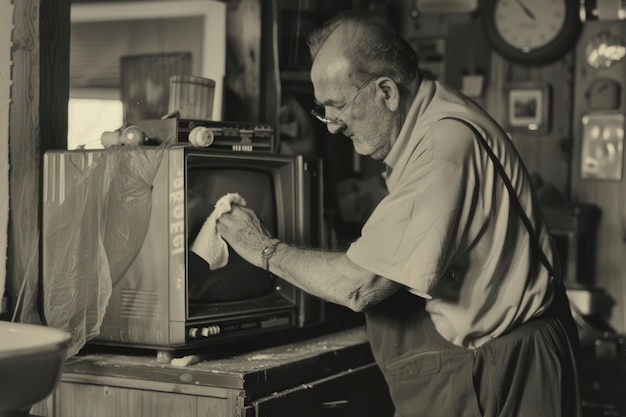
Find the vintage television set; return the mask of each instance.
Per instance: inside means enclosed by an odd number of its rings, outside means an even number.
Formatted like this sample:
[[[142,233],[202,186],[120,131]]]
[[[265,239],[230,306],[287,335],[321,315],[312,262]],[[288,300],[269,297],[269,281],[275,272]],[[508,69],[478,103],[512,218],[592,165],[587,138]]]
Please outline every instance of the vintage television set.
[[[66,314],[62,299],[68,291],[54,291],[69,284],[62,282],[70,276],[77,280],[94,278],[77,276],[85,259],[95,256],[85,247],[105,248],[111,279],[111,293],[98,334],[90,343],[127,346],[161,350],[173,350],[250,338],[274,331],[302,328],[324,323],[324,303],[262,269],[251,266],[230,249],[228,266],[213,270],[189,249],[217,200],[226,193],[239,193],[259,215],[264,224],[273,235],[289,243],[319,247],[324,245],[322,206],[322,162],[318,158],[255,152],[217,151],[191,147],[188,143],[165,146],[114,147],[102,150],[47,151],[44,156],[43,233],[42,282],[49,306],[44,308],[48,321],[54,322],[56,314]],[[139,172],[138,179],[114,196],[103,197],[98,189],[111,186],[117,180],[124,182],[128,170]],[[76,220],[77,213],[83,215],[90,203],[100,208],[102,218]],[[140,238],[135,250],[120,246],[120,242],[132,240],[134,231]],[[92,178],[96,169],[110,178]],[[106,235],[99,244],[93,246],[94,237]],[[153,179],[145,178],[146,167],[151,168]],[[142,196],[141,189],[148,190],[148,194]]]

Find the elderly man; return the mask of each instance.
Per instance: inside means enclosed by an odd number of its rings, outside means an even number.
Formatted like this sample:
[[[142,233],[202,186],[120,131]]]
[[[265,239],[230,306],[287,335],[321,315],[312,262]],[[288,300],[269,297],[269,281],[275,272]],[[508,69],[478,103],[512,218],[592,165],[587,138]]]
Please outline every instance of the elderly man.
[[[313,59],[311,74],[317,106],[312,112],[332,132],[348,136],[357,152],[385,162],[388,193],[364,225],[360,236],[345,253],[294,247],[269,236],[252,210],[237,206],[219,219],[217,230],[245,260],[275,274],[314,295],[365,313],[369,339],[376,359],[389,385],[397,416],[552,416],[579,416],[575,361],[577,337],[558,269],[556,255],[528,175],[512,143],[499,125],[471,100],[441,83],[422,78],[416,55],[408,43],[396,34],[384,20],[365,14],[342,14],[311,34],[308,41]]]

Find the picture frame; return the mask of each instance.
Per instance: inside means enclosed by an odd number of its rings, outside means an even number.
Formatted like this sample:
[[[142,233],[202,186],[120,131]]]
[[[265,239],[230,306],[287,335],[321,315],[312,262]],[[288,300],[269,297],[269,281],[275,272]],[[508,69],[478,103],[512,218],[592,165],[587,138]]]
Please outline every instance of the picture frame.
[[[550,128],[550,114],[551,90],[549,84],[526,82],[528,83],[514,83],[507,85],[505,89],[506,115],[506,128],[512,132],[516,132],[533,135],[539,135],[548,133]]]
[[[587,179],[621,181],[623,177],[624,163],[624,130],[626,118],[623,113],[615,112],[595,111],[583,115],[581,120],[582,130],[581,164],[580,169],[582,179]]]

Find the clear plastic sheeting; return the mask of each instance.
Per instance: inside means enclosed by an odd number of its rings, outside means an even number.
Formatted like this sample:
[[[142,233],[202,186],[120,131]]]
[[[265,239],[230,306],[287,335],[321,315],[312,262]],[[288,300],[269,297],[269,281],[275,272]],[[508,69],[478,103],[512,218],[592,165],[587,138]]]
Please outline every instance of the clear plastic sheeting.
[[[45,318],[48,325],[65,330],[73,335],[67,356],[73,356],[90,340],[97,336],[110,298],[112,289],[136,257],[143,244],[149,223],[152,203],[152,184],[160,164],[166,144],[156,152],[148,152],[141,147],[115,146],[91,155],[93,161],[90,165],[85,161],[90,157],[88,152],[72,152],[66,159],[78,173],[80,177],[73,182],[72,188],[64,191],[64,198],[60,204],[47,206],[44,218],[43,302]]]

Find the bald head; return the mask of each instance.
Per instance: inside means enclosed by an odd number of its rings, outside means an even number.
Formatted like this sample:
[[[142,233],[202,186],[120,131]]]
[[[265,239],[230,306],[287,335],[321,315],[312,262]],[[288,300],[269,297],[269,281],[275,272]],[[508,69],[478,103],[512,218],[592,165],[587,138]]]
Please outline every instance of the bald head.
[[[317,52],[315,60],[313,62],[311,70],[311,77],[314,84],[331,83],[329,84],[343,83],[350,80],[350,78],[354,73],[351,63],[344,53],[345,47],[345,38],[343,35],[344,30],[340,29],[330,34],[327,39]]]
[[[353,12],[339,15],[311,33],[307,39],[313,61],[312,76],[331,76],[341,70],[347,71],[345,75],[351,77],[355,83],[362,82],[375,76],[388,76],[400,86],[411,84],[420,77],[417,56],[411,46],[393,30],[387,21],[376,15],[365,13],[357,13]]]

